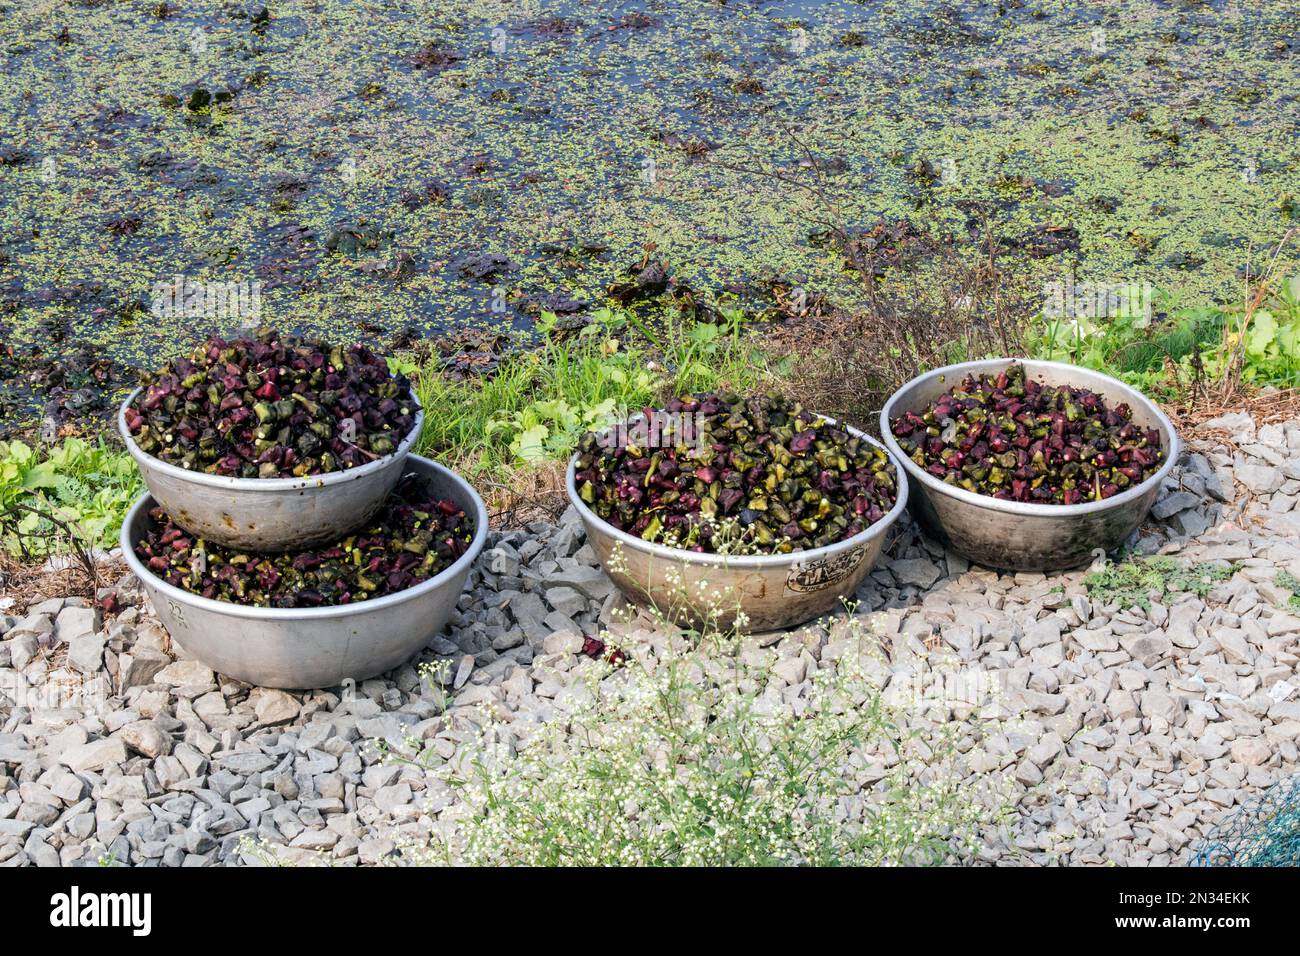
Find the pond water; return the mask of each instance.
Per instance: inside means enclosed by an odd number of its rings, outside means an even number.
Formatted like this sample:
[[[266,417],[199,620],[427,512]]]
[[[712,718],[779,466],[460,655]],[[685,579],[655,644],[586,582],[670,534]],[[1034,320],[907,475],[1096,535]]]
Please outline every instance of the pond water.
[[[386,344],[466,329],[506,328],[526,334],[539,308],[581,312],[654,246],[679,286],[757,309],[774,280],[853,305],[860,283],[818,235],[830,214],[853,228],[907,219],[920,235],[968,237],[972,203],[985,204],[995,237],[1012,250],[1031,244],[1022,266],[1037,280],[1147,281],[1189,300],[1240,297],[1240,272],[1300,214],[1295,2],[1021,2],[666,0],[598,4],[547,0],[268,0],[264,3],[135,0],[0,0],[0,324],[0,409],[7,431],[38,418],[52,387],[77,409],[211,331],[233,332],[250,319]],[[166,309],[179,281],[181,297],[197,288],[228,293],[221,316]],[[887,282],[926,282],[921,255]]]

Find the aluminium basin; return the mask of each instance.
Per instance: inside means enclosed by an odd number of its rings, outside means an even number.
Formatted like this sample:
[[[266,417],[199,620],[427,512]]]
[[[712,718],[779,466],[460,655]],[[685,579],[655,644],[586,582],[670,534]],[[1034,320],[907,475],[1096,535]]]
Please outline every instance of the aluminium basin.
[[[581,517],[587,536],[605,572],[629,601],[654,607],[673,620],[730,629],[735,623],[737,611],[744,612],[746,631],[759,632],[791,628],[832,611],[855,592],[880,555],[890,526],[902,515],[907,503],[907,486],[896,454],[865,434],[845,424],[844,430],[887,452],[896,476],[897,498],[893,507],[878,521],[851,538],[819,548],[774,555],[719,555],[667,547],[614,528],[594,513],[578,494],[574,479],[577,455],[570,460],[566,475],[567,495]]]
[[[267,687],[303,689],[333,687],[347,680],[359,681],[394,668],[422,649],[446,625],[463,591],[470,566],[483,548],[489,524],[483,500],[463,478],[431,460],[411,455],[402,474],[414,472],[429,478],[434,496],[456,500],[475,523],[474,537],[466,553],[436,576],[401,592],[345,605],[308,608],[253,607],[209,599],[172,586],[154,575],[135,555],[134,547],[149,526],[154,499],[146,493],[134,504],[123,525],[121,543],[124,558],[149,595],[164,626],[187,653],[218,672],[251,684]]]
[[[237,550],[276,552],[305,549],[340,539],[363,524],[378,511],[406,469],[407,458],[423,427],[423,411],[413,391],[410,397],[416,409],[414,425],[392,454],[350,469],[313,476],[263,479],[214,475],[182,468],[141,451],[126,425],[125,412],[143,390],[137,389],[123,402],[118,414],[118,429],[151,494],[175,522],[197,537]]]
[[[886,446],[906,470],[913,514],[930,535],[979,565],[1002,570],[1045,571],[1074,568],[1093,560],[1097,551],[1108,552],[1122,545],[1147,516],[1163,481],[1179,457],[1181,444],[1169,418],[1150,400],[1131,387],[1105,374],[1070,364],[1037,360],[1000,358],[950,365],[918,376],[894,393],[881,411],[880,428]],[[1165,458],[1160,468],[1141,483],[1105,500],[1071,505],[1043,504],[1000,500],[951,485],[929,474],[905,454],[892,434],[891,422],[908,411],[921,414],[942,394],[968,376],[999,372],[1017,362],[1025,367],[1026,376],[1048,385],[1084,387],[1101,395],[1109,407],[1127,403],[1138,426],[1159,431]]]

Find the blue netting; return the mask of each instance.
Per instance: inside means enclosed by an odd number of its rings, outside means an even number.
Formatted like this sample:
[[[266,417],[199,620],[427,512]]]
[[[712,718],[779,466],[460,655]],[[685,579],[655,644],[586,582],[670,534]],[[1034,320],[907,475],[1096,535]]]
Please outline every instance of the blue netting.
[[[1202,867],[1225,866],[1255,867],[1300,866],[1300,774],[1272,787],[1234,812],[1210,832],[1195,853],[1189,865]]]

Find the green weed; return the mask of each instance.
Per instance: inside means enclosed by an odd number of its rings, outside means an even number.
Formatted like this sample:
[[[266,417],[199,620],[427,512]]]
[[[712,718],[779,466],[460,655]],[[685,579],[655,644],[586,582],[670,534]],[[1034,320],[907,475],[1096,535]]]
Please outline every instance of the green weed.
[[[132,458],[101,443],[93,445],[79,438],[67,438],[43,456],[22,441],[0,442],[0,550],[17,555],[39,556],[60,548],[60,530],[51,518],[74,530],[85,545],[113,547],[127,511],[143,487]]]
[[[1167,556],[1152,556],[1108,565],[1104,568],[1089,574],[1084,582],[1090,598],[1105,604],[1116,604],[1124,608],[1138,607],[1149,610],[1152,600],[1159,600],[1171,592],[1189,592],[1204,597],[1215,584],[1231,577],[1235,570],[1234,566],[1212,563],[1182,564]]]
[[[1300,386],[1300,274],[1273,283],[1260,296],[1243,305],[1182,305],[1169,295],[1158,293],[1153,297],[1153,312],[1167,314],[1166,319],[1150,325],[1141,314],[1121,314],[1096,320],[1056,318],[1029,338],[1031,353],[1037,357],[1074,363],[1106,372],[1157,398],[1175,398],[1197,383],[1229,383],[1235,380],[1252,385]]]
[[[425,427],[416,451],[433,455],[472,476],[565,461],[583,432],[609,424],[631,411],[676,393],[729,387],[744,390],[757,386],[765,373],[762,357],[734,315],[723,325],[700,323],[652,329],[629,316],[606,309],[593,314],[594,321],[574,337],[562,342],[548,340],[540,349],[508,355],[490,378],[452,382],[435,367],[403,367],[412,378],[425,411]],[[555,316],[544,312],[539,327],[544,332],[553,325]]]
[[[1274,580],[1276,585],[1286,589],[1291,592],[1287,604],[1290,609],[1300,611],[1300,579],[1288,571],[1282,570],[1277,573]]]

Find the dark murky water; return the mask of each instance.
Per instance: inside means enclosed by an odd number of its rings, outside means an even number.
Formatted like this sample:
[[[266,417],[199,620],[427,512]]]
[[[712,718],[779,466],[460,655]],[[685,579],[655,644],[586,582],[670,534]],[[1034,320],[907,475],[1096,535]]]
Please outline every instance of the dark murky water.
[[[259,321],[390,343],[452,330],[498,326],[526,333],[539,308],[579,311],[599,301],[652,242],[679,285],[761,310],[767,285],[778,278],[851,305],[859,287],[837,254],[815,238],[832,206],[850,226],[907,218],[921,234],[965,237],[971,201],[988,205],[995,232],[1013,251],[1049,227],[1078,238],[1022,257],[1032,280],[1148,281],[1188,299],[1234,296],[1249,253],[1276,242],[1300,212],[1295,2],[982,3],[645,0],[636,3],[283,0],[253,3],[0,0],[0,302],[0,410],[7,428],[33,420],[50,396],[91,408],[138,364],[152,364],[202,335]],[[886,277],[899,284],[934,281],[921,260]],[[183,303],[198,290],[221,314],[187,315]]]

